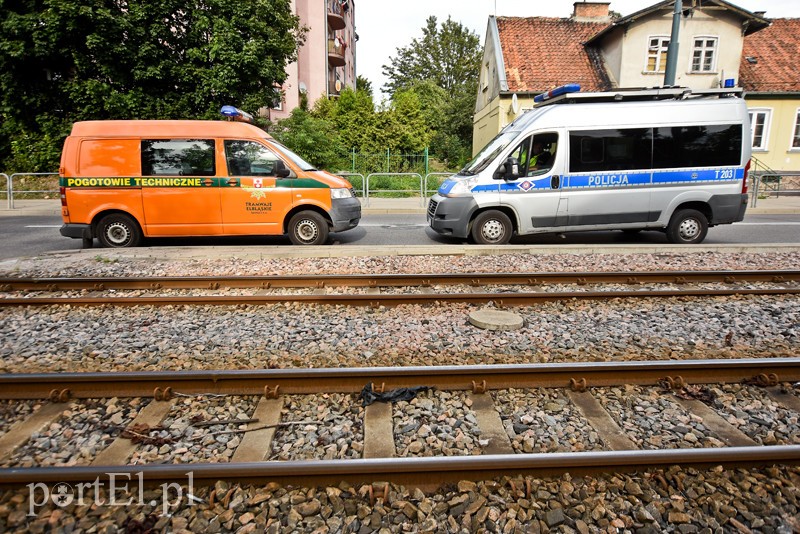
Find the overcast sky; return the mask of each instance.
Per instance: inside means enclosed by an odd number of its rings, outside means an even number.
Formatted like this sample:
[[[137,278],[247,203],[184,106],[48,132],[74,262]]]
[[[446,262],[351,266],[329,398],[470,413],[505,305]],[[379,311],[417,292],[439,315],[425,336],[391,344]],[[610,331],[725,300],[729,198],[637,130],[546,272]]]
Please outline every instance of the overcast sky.
[[[479,35],[481,46],[483,43],[489,15],[529,17],[533,16],[568,17],[572,14],[574,0],[397,0],[390,2],[383,0],[355,0],[356,31],[360,38],[356,46],[357,60],[357,74],[371,81],[377,93],[387,81],[382,72],[381,66],[389,63],[390,56],[396,56],[396,48],[406,46],[415,38],[420,38],[427,18],[432,15],[436,16],[440,23],[450,17]],[[766,11],[766,16],[773,18],[800,17],[800,2],[796,0],[731,0],[733,4],[751,11]],[[638,0],[611,0],[609,8],[625,16],[657,2]]]

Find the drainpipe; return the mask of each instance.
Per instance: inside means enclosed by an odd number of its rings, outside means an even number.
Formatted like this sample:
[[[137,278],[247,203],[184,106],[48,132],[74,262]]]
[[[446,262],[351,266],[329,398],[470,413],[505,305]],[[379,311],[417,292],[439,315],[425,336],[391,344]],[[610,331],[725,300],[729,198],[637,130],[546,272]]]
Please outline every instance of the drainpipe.
[[[679,44],[678,42],[680,21],[682,6],[682,0],[675,0],[674,5],[672,28],[670,39],[667,52],[667,60],[664,79],[664,86],[671,86],[675,85],[675,79],[677,67],[677,60]]]

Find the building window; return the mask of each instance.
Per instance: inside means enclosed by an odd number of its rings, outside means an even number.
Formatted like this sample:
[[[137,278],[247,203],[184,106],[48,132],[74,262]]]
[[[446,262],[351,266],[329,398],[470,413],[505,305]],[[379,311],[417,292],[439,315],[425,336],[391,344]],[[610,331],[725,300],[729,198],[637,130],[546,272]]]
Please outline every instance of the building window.
[[[664,73],[666,64],[667,52],[669,44],[669,37],[665,36],[652,36],[649,39],[645,72],[656,73]]]
[[[696,37],[694,41],[691,71],[693,73],[705,73],[714,72],[715,68],[716,52],[718,40],[716,37]]]
[[[768,142],[769,125],[770,121],[771,110],[756,110],[754,109],[749,111],[751,129],[752,145],[753,150],[767,150]]]
[[[792,141],[791,150],[800,150],[800,109],[798,109],[796,115]]]

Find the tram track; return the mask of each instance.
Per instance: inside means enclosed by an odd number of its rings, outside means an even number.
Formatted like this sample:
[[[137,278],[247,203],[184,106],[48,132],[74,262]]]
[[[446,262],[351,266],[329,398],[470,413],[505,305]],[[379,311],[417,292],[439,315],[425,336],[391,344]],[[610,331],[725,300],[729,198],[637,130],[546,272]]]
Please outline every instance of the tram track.
[[[494,302],[501,306],[515,306],[572,299],[594,300],[620,298],[685,297],[712,297],[738,295],[797,295],[800,290],[795,284],[800,278],[800,271],[789,270],[761,271],[699,271],[560,273],[494,273],[391,275],[358,275],[203,277],[101,278],[0,278],[0,290],[6,294],[0,300],[0,306],[60,305],[93,306],[110,304],[123,306],[268,304],[290,302],[355,306],[394,306],[404,304],[425,304],[432,301],[458,303],[479,303]],[[629,290],[607,289],[593,290],[589,287],[602,284],[637,286],[663,284],[678,285],[679,289],[643,287]],[[178,290],[203,290],[202,294],[156,295],[151,294],[127,296],[119,291],[167,292]],[[312,288],[310,293],[285,293],[276,291],[283,288]],[[252,289],[255,294],[225,293],[230,289]],[[342,292],[327,292],[331,289],[366,288],[366,291]],[[583,286],[581,291],[567,291],[559,289],[566,285]],[[448,292],[443,288],[466,285],[467,289]],[[500,291],[479,291],[479,288],[503,286]],[[744,287],[752,283],[773,284],[767,287]],[[50,296],[58,292],[80,292],[67,296]],[[710,284],[728,285],[724,288],[706,287]],[[221,294],[206,294],[210,290]],[[399,292],[394,288],[406,288]]]
[[[289,484],[360,483],[384,480],[393,483],[424,487],[449,481],[472,480],[523,474],[588,473],[637,469],[678,464],[682,466],[800,464],[800,445],[795,442],[759,445],[717,412],[720,407],[675,394],[705,385],[738,384],[764,392],[764,398],[783,406],[795,423],[800,411],[800,397],[790,385],[800,379],[800,358],[791,358],[509,366],[331,369],[289,369],[239,372],[38,374],[0,375],[1,397],[5,399],[52,399],[36,412],[15,422],[0,438],[0,460],[7,464],[0,472],[0,484],[15,486],[35,482],[91,481],[109,472],[136,475],[149,482],[177,479],[191,470],[197,483],[222,479],[241,481],[266,480]],[[254,395],[259,399],[248,432],[234,429],[232,433],[243,436],[230,461],[132,465],[128,463],[137,445],[121,434],[86,465],[17,467],[7,459],[39,429],[59,421],[58,428],[67,428],[70,421],[61,419],[65,408],[78,414],[82,399],[98,398],[151,397],[149,403],[134,419],[121,425],[148,434],[147,426],[156,427],[175,409],[176,400],[196,395]],[[476,420],[480,442],[480,454],[430,457],[399,456],[398,424],[391,404],[375,403],[362,409],[356,427],[363,428],[363,451],[359,458],[269,461],[276,426],[300,417],[285,408],[288,397],[337,392],[354,397],[368,382],[381,391],[424,385],[445,392],[457,392],[465,399]],[[725,447],[642,449],[635,444],[593,393],[597,387],[630,386],[658,388],[669,401],[699,419]],[[504,406],[508,388],[544,388],[559,392],[601,437],[603,449],[586,452],[538,452],[522,454],[512,448]],[[225,428],[224,421],[217,421],[216,429]],[[531,410],[548,410],[542,406],[532,406]]]

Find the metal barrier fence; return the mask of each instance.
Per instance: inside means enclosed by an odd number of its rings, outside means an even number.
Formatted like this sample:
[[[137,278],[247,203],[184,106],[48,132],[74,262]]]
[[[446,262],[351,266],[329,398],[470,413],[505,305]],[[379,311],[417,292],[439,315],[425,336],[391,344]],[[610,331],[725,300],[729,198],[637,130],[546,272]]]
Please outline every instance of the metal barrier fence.
[[[365,205],[369,206],[369,197],[370,193],[379,193],[383,192],[394,193],[419,193],[423,207],[425,203],[424,186],[424,178],[418,173],[371,173],[366,178],[365,197],[364,195]],[[419,189],[405,189],[401,188],[383,189],[370,189],[370,179],[376,177],[401,177],[399,176],[413,178],[415,177],[419,179]]]
[[[42,189],[20,190],[14,190],[14,179],[17,177],[40,176],[53,176],[58,177],[59,173],[14,173],[9,176],[2,174],[7,177],[7,193],[8,209],[14,209],[14,196],[15,192],[18,194],[31,194],[60,193],[56,183],[56,189]]]
[[[428,196],[431,190],[429,186],[429,178],[433,177],[437,178],[437,184],[433,191],[439,190],[438,189],[442,182],[438,180],[439,177],[449,177],[454,175],[456,173],[448,172],[435,172],[433,173],[429,173],[425,176],[424,187],[424,197]]]
[[[3,173],[0,173],[0,177],[4,177],[5,179],[4,187],[0,190],[0,194],[5,194],[7,199],[10,199],[11,197],[10,180],[7,174]]]
[[[364,199],[365,205],[369,205],[370,195],[376,193],[412,193],[419,196],[424,207],[429,195],[438,188],[441,183],[440,178],[451,176],[455,173],[436,172],[427,174],[423,177],[420,173],[371,173],[365,177],[362,173],[340,172],[334,174],[349,180],[356,193]],[[14,173],[10,175],[0,172],[0,180],[5,179],[4,187],[0,188],[0,194],[6,194],[9,209],[14,209],[15,194],[18,196],[22,194],[46,194],[51,193],[58,194],[57,181],[54,189],[19,189],[14,187],[14,179],[37,176],[48,176],[59,177],[58,173]],[[370,184],[371,179],[375,182],[378,178],[389,178],[389,183],[387,187],[384,183],[384,188],[373,188]],[[420,185],[412,189],[405,187],[402,178],[413,180]],[[434,181],[436,186],[431,188]]]
[[[357,194],[360,193],[361,198],[366,198],[366,181],[363,174],[357,173],[348,172],[344,171],[345,172],[338,172],[334,173],[335,175],[346,179],[350,182]],[[352,177],[359,177],[360,179],[357,183]]]

